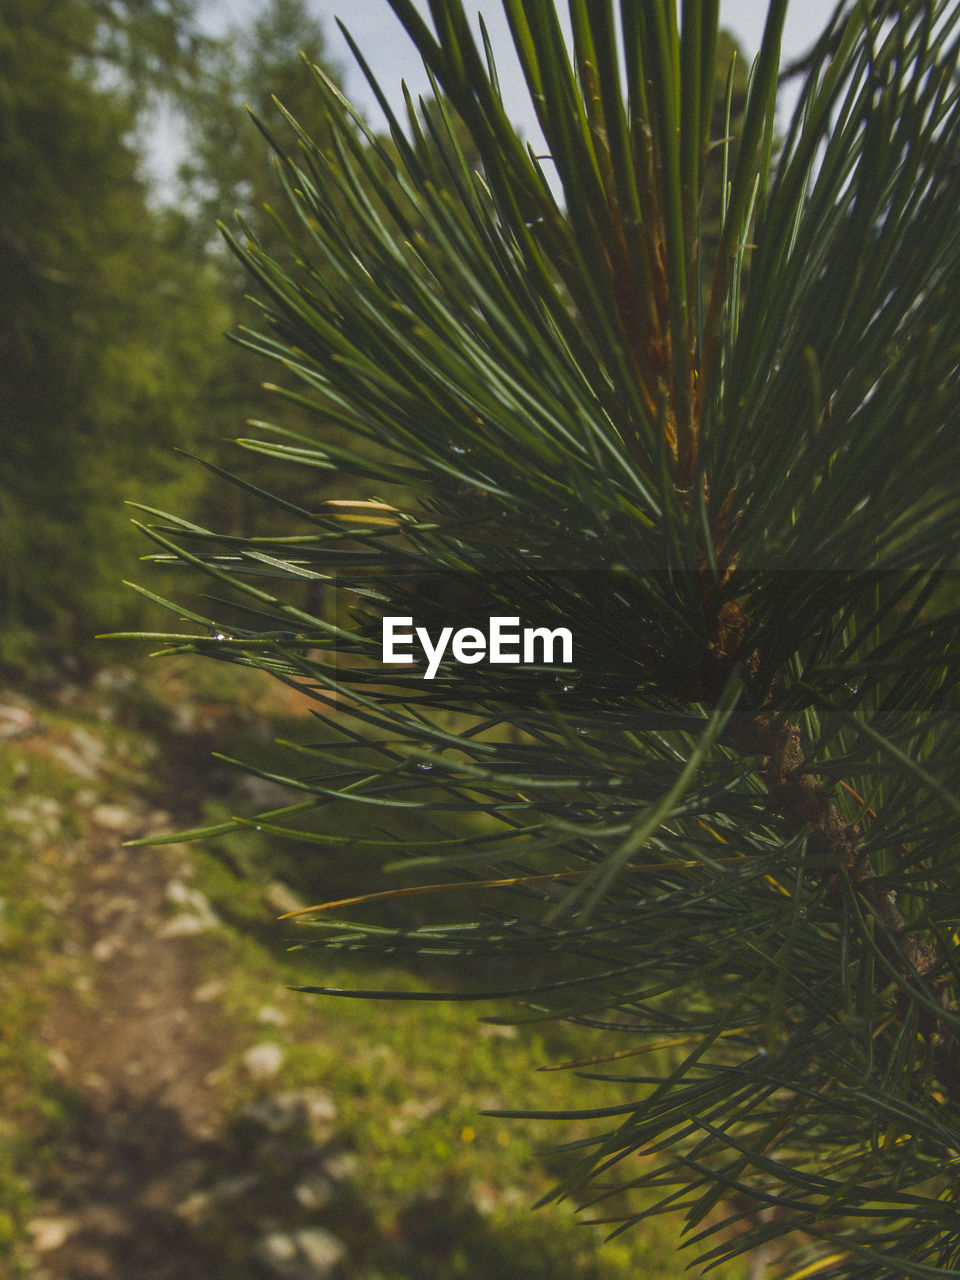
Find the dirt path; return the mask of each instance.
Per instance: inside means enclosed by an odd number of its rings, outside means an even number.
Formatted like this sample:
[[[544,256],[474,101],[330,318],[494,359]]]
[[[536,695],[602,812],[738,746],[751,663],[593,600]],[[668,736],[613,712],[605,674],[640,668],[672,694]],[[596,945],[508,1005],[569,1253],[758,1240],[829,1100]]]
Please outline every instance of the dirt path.
[[[36,1170],[30,1170],[34,1202],[29,1228],[33,1257],[27,1273],[37,1280],[206,1280],[219,1275],[223,1263],[182,1208],[192,1193],[223,1169],[225,1150],[214,1074],[234,1045],[217,1014],[215,993],[204,979],[200,936],[220,925],[207,903],[191,886],[189,856],[184,846],[125,849],[124,839],[176,828],[192,808],[204,780],[197,758],[210,756],[203,733],[182,736],[184,780],[180,788],[156,783],[154,758],[163,758],[151,734],[124,716],[111,692],[65,686],[46,703],[12,693],[0,698],[0,741],[13,785],[3,802],[10,835],[33,849],[23,866],[50,868],[43,883],[22,887],[60,922],[56,939],[36,952],[35,965],[22,979],[44,1002],[39,1040],[56,1077],[68,1124],[55,1130],[47,1157],[35,1146]],[[153,806],[169,794],[181,805],[176,820]]]
[[[131,672],[118,672],[102,685],[60,685],[40,698],[0,688],[0,845],[8,842],[8,874],[0,885],[0,958],[9,944],[15,967],[4,970],[5,990],[25,997],[1,1050],[0,1100],[14,1102],[0,1121],[13,1133],[18,1106],[30,1123],[20,1126],[11,1160],[0,1164],[0,1183],[20,1200],[8,1213],[0,1196],[0,1280],[331,1280],[342,1275],[348,1249],[325,1225],[325,1206],[335,1197],[348,1202],[352,1166],[333,1140],[337,1110],[324,1089],[279,1087],[285,1049],[270,1031],[286,1018],[270,1001],[284,995],[284,979],[265,972],[250,980],[264,999],[254,1021],[225,1010],[223,968],[237,939],[229,920],[220,919],[200,890],[192,846],[124,847],[124,840],[196,826],[210,797],[250,805],[243,778],[211,762],[211,748],[229,727],[259,737],[263,724],[249,703],[239,713],[199,698],[149,702]],[[264,884],[264,922],[278,911],[270,893],[291,892],[276,882]],[[15,894],[19,913],[4,915]],[[224,1101],[224,1079],[235,1091]]]
[[[5,1216],[15,1226],[27,1215],[27,1242],[4,1253],[4,1205],[0,1202],[0,1280],[284,1280],[329,1280],[342,1273],[346,1248],[317,1217],[351,1169],[331,1141],[337,1111],[320,1088],[282,1089],[274,1082],[286,1055],[264,1027],[285,1016],[269,1003],[283,983],[259,976],[264,1002],[256,1025],[220,1010],[226,983],[217,977],[235,940],[230,922],[220,919],[196,885],[192,850],[183,844],[129,849],[124,840],[196,826],[208,798],[248,804],[243,782],[212,762],[210,752],[230,713],[200,700],[183,701],[166,720],[123,672],[108,686],[61,686],[43,700],[0,690],[0,838],[17,847],[0,895],[0,956],[7,941],[4,892],[17,894],[24,961],[17,973],[28,1004],[11,1036],[0,1096],[28,1101],[29,1126],[19,1132],[16,1161],[0,1168],[8,1188],[22,1184],[25,1207]],[[258,733],[257,714],[245,706],[239,728]],[[240,1084],[242,1097],[223,1102],[223,1079]],[[264,887],[265,921],[278,909],[266,903],[277,884]],[[35,939],[34,920],[58,923]]]
[[[59,991],[49,1006],[43,1029],[44,1041],[59,1072],[77,1094],[76,1123],[59,1149],[46,1182],[41,1185],[33,1232],[45,1275],[60,1280],[98,1280],[109,1277],[143,1280],[191,1280],[213,1274],[215,1260],[176,1210],[199,1182],[216,1148],[220,1119],[210,1079],[224,1050],[204,1014],[195,943],[190,930],[201,918],[188,910],[170,915],[171,898],[189,901],[182,859],[165,849],[123,849],[120,834],[95,829],[72,850],[77,863],[67,914],[68,942],[93,958],[95,972],[89,992]]]

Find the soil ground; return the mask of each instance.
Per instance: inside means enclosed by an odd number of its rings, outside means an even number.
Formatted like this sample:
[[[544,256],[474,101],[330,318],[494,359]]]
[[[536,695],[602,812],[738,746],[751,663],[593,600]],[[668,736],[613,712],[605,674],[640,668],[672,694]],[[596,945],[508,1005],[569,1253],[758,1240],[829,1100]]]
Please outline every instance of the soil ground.
[[[177,1211],[215,1154],[220,1120],[211,1077],[222,1058],[223,1046],[204,1020],[191,1014],[198,990],[203,995],[192,937],[164,935],[166,893],[184,869],[166,849],[123,849],[119,836],[99,836],[80,841],[82,859],[67,908],[69,935],[97,963],[92,988],[84,993],[60,991],[51,1003],[43,1027],[44,1040],[55,1064],[69,1079],[77,1096],[76,1120],[61,1146],[54,1172],[39,1187],[38,1213],[34,1221],[34,1245],[63,1244],[43,1251],[43,1274],[57,1280],[103,1280],[131,1276],[143,1280],[196,1280],[213,1272],[215,1259]]]

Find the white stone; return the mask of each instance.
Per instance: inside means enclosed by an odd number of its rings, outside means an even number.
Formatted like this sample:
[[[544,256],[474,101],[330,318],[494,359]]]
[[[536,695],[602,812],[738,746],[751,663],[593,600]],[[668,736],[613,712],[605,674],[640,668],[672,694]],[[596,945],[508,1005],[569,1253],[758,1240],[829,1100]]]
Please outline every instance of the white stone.
[[[0,738],[12,738],[31,733],[35,727],[34,716],[30,711],[23,707],[12,704],[1,704],[0,709]]]
[[[248,1049],[243,1056],[243,1062],[250,1074],[256,1079],[267,1079],[276,1075],[282,1067],[286,1058],[285,1052],[281,1046],[275,1043],[269,1042],[255,1045]]]
[[[205,896],[197,890],[187,885],[181,880],[174,879],[167,884],[165,892],[165,899],[173,905],[192,910],[200,915],[210,910],[209,903]]]
[[[140,826],[140,820],[138,816],[123,806],[112,804],[100,804],[93,809],[91,816],[97,824],[111,831],[131,835]]]
[[[196,988],[193,993],[193,1000],[200,1003],[204,1003],[217,1000],[226,993],[226,983],[221,979],[213,979]]]
[[[93,959],[99,962],[106,962],[112,959],[122,947],[122,939],[116,936],[109,935],[99,939],[93,946],[91,952]]]
[[[171,880],[166,888],[165,895],[166,901],[181,910],[160,929],[160,936],[165,937],[190,936],[206,930],[217,928],[221,923],[204,895],[197,890],[186,885],[180,880]]]
[[[336,1182],[344,1182],[352,1178],[357,1174],[359,1167],[359,1159],[355,1153],[348,1151],[342,1151],[327,1158],[324,1162],[324,1168],[328,1176]]]
[[[76,1220],[69,1218],[36,1218],[29,1223],[28,1231],[32,1239],[34,1249],[38,1252],[50,1252],[60,1248],[77,1228]]]
[[[185,912],[175,916],[163,925],[158,932],[160,937],[166,938],[187,937],[217,928],[220,922],[212,913],[209,917]]]
[[[300,1090],[289,1090],[256,1099],[245,1107],[243,1113],[244,1118],[271,1133],[278,1134],[306,1125],[316,1141],[328,1138],[337,1114],[336,1107],[331,1097],[324,1090],[307,1088]]]
[[[93,681],[96,688],[108,691],[127,689],[136,682],[136,675],[130,669],[118,666],[110,666],[101,669],[95,676]]]
[[[49,755],[59,762],[66,770],[74,776],[88,782],[96,781],[99,776],[98,768],[85,758],[78,750],[64,743],[54,742],[48,747]]]
[[[259,1023],[263,1025],[270,1025],[280,1027],[287,1025],[288,1019],[286,1014],[281,1010],[273,1006],[267,1005],[261,1007],[258,1011],[256,1016]]]
[[[288,1233],[273,1231],[260,1241],[256,1250],[258,1258],[276,1280],[330,1280],[346,1256],[347,1250],[343,1243],[330,1232],[322,1228],[305,1228]]]
[[[102,763],[106,760],[108,753],[108,747],[104,741],[80,726],[76,726],[69,732],[74,745],[89,763],[98,764]]]
[[[302,1208],[310,1212],[316,1212],[326,1207],[330,1202],[334,1193],[334,1187],[330,1180],[321,1173],[314,1172],[303,1178],[297,1185],[295,1189],[295,1198]]]
[[[482,1024],[479,1029],[479,1035],[483,1038],[488,1039],[515,1040],[519,1034],[516,1026],[508,1024]]]
[[[267,908],[278,916],[284,915],[301,910],[306,904],[287,884],[280,880],[274,880],[267,884],[263,891],[263,899]]]

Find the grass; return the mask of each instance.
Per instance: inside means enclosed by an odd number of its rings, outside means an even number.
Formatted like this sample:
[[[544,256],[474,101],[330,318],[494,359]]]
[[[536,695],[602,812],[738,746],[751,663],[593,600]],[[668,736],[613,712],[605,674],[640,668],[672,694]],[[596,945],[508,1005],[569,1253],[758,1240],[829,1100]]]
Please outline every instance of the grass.
[[[211,939],[205,965],[211,977],[227,978],[219,1014],[232,1028],[246,1027],[252,1042],[280,1044],[287,1058],[268,1090],[319,1086],[336,1098],[337,1140],[358,1157],[362,1173],[331,1225],[364,1259],[359,1275],[409,1280],[419,1277],[545,1279],[561,1274],[573,1280],[621,1280],[638,1275],[670,1277],[682,1274],[687,1259],[677,1254],[677,1222],[661,1220],[606,1244],[603,1229],[580,1225],[569,1204],[545,1206],[533,1214],[532,1204],[547,1192],[564,1165],[544,1152],[554,1142],[580,1136],[576,1130],[525,1120],[502,1120],[478,1114],[485,1109],[606,1105],[618,1100],[609,1089],[559,1073],[536,1074],[537,1067],[585,1051],[584,1037],[554,1029],[508,1029],[478,1022],[478,1010],[469,1006],[400,1004],[308,997],[285,986],[317,980],[316,966],[281,956],[251,937],[236,933]],[[220,1083],[230,1111],[240,1112],[263,1088],[250,1078],[238,1053]],[[209,876],[201,853],[198,880],[219,908],[224,905],[222,867]],[[369,980],[369,972],[340,965],[323,975],[325,984],[349,986]],[[378,973],[378,981],[406,990],[420,985],[411,975],[398,970]],[[280,1015],[281,1026],[263,1025],[264,1006]],[[733,1280],[746,1272],[729,1268],[723,1274]]]
[[[638,1275],[668,1279],[684,1274],[690,1255],[677,1249],[681,1222],[661,1217],[606,1243],[604,1228],[583,1225],[569,1203],[533,1209],[566,1167],[548,1149],[583,1134],[568,1126],[482,1116],[483,1109],[609,1105],[619,1101],[616,1088],[536,1068],[603,1050],[581,1030],[548,1025],[508,1028],[478,1022],[490,1006],[372,1002],[308,996],[289,989],[298,985],[424,987],[428,976],[399,967],[372,973],[368,962],[330,964],[319,952],[288,950],[300,934],[265,905],[265,887],[281,873],[299,891],[314,891],[326,874],[315,849],[273,848],[261,834],[251,831],[190,847],[191,885],[207,897],[224,924],[192,941],[199,983],[216,983],[217,998],[193,1009],[228,1048],[217,1084],[230,1133],[241,1134],[244,1109],[260,1095],[317,1086],[336,1102],[333,1148],[350,1158],[330,1205],[302,1221],[327,1226],[350,1247],[355,1280],[553,1280],[631,1280]],[[87,694],[74,710],[44,706],[44,743],[66,742],[79,729],[111,762],[98,783],[78,779],[57,754],[31,741],[0,743],[0,784],[9,799],[0,812],[0,834],[8,853],[1,864],[0,991],[7,1026],[0,1053],[3,1104],[0,1118],[0,1251],[14,1274],[27,1274],[20,1244],[32,1210],[31,1185],[54,1157],[76,1099],[54,1068],[40,1038],[44,1010],[60,985],[89,982],[87,959],[64,951],[60,918],[75,869],[66,853],[82,835],[89,805],[134,797],[147,805],[175,806],[177,780],[165,770],[183,745],[162,709],[170,683],[157,695],[147,676],[109,694]],[[175,706],[190,698],[206,707],[209,740],[233,753],[265,752],[257,681],[248,687],[180,687]],[[241,1280],[257,1217],[253,1212],[211,1226],[230,1275]],[[245,1054],[251,1046],[271,1041],[282,1049],[282,1066],[268,1081],[251,1074]],[[217,797],[205,816],[251,807],[211,765]],[[261,1168],[270,1152],[225,1148],[225,1173],[244,1172],[244,1158]],[[728,1265],[713,1272],[723,1280],[742,1280],[747,1266]],[[338,884],[347,882],[349,867],[328,868]],[[278,1155],[275,1176],[281,1182],[290,1172]],[[247,710],[229,722],[230,700]]]
[[[47,757],[27,755],[11,742],[0,742],[0,791],[8,800],[0,808],[0,842],[5,853],[0,861],[0,1006],[3,1010],[4,1033],[0,1040],[0,1258],[6,1259],[15,1275],[27,1275],[28,1262],[21,1247],[33,1208],[31,1178],[47,1166],[72,1113],[73,1097],[59,1078],[41,1037],[44,1013],[53,991],[69,983],[84,986],[84,964],[64,951],[60,916],[71,873],[61,857],[62,839],[75,828],[69,808],[77,783]]]

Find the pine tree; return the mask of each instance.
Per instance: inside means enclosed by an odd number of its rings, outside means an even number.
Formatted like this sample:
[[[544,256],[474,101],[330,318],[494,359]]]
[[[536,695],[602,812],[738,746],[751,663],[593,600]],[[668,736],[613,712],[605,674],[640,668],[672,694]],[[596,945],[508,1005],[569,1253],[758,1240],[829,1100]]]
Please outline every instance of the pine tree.
[[[772,0],[736,146],[711,123],[719,7],[709,0],[604,3],[570,0],[571,48],[552,5],[504,0],[549,156],[532,155],[504,114],[493,61],[456,0],[431,0],[432,29],[412,0],[391,3],[478,152],[481,172],[464,159],[446,111],[390,116],[394,152],[382,147],[322,71],[315,83],[332,135],[280,155],[288,193],[288,251],[268,253],[255,235],[233,244],[261,299],[255,348],[278,363],[285,395],[315,413],[316,433],[264,429],[249,448],[314,472],[316,500],[304,507],[263,495],[301,523],[297,537],[247,540],[166,517],[147,530],[162,552],[216,579],[217,617],[192,610],[193,631],[166,637],[170,648],[262,668],[310,693],[327,740],[297,745],[288,780],[294,802],[256,820],[266,830],[335,845],[323,809],[334,797],[370,815],[365,846],[455,896],[449,924],[402,928],[364,922],[364,900],[316,906],[302,935],[327,949],[452,958],[475,980],[421,997],[515,1000],[515,1020],[565,1018],[593,1029],[597,1054],[570,1067],[611,1082],[611,1107],[589,1113],[557,1194],[577,1197],[617,1231],[658,1210],[680,1209],[698,1257],[711,1263],[781,1240],[784,1275],[869,1279],[960,1275],[960,1050],[957,821],[960,798],[957,633],[960,197],[957,5],[936,0],[841,4],[806,62],[800,102],[779,148],[773,125],[785,0]],[[468,643],[437,665],[383,663],[383,617],[409,618],[431,636],[500,618],[572,633],[569,661],[478,662]],[[333,621],[289,602],[302,580],[334,586],[343,605]],[[708,251],[704,195],[712,165],[720,166],[720,229]],[[655,1206],[617,1220],[619,1187],[652,1189]],[[385,836],[392,814],[423,819],[417,838]],[[355,502],[325,500],[324,484],[352,476]],[[330,420],[350,434],[346,445],[324,439]],[[357,998],[409,998],[409,992],[355,991]]]
[[[192,28],[186,3],[61,0],[42,5],[12,0],[0,12],[0,186],[5,194],[0,215],[0,431],[5,447],[0,479],[0,660],[32,663],[38,647],[74,655],[92,642],[96,620],[108,611],[138,622],[133,597],[117,583],[119,566],[137,549],[118,495],[185,501],[196,480],[179,466],[173,446],[196,437],[196,398],[217,355],[212,338],[225,321],[210,276],[183,258],[183,218],[153,208],[131,138],[139,121],[128,91],[136,74],[140,97],[161,78],[187,72]]]

